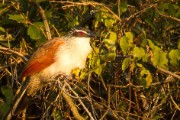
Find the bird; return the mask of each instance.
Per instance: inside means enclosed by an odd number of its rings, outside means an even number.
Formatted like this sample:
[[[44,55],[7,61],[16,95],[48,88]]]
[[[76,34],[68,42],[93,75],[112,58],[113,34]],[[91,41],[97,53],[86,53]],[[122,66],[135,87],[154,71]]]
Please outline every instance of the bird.
[[[50,79],[59,74],[60,74],[68,76],[72,76],[72,70],[76,68],[82,69],[85,67],[86,59],[88,55],[92,50],[90,43],[91,37],[95,37],[94,33],[89,30],[90,29],[79,27],[81,28],[75,28],[71,30],[68,34],[61,37],[57,37],[53,39],[48,41],[37,49],[32,55],[28,61],[22,73],[21,78],[21,79],[26,78],[24,83],[22,84],[26,87],[21,87],[20,91],[17,95],[13,103],[12,107],[9,111],[6,116],[6,120],[10,120],[13,114],[14,115],[20,114],[22,109],[25,109],[21,106],[30,100],[28,99],[31,98],[37,93],[38,89],[39,91],[43,86],[43,85],[51,81]]]

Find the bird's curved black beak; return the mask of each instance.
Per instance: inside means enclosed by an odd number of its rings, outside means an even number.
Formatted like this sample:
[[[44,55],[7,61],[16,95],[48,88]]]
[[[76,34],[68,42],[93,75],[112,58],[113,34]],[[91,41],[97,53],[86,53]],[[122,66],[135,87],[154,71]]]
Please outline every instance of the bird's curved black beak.
[[[94,32],[90,32],[89,37],[94,38],[96,38],[97,37],[95,33]]]

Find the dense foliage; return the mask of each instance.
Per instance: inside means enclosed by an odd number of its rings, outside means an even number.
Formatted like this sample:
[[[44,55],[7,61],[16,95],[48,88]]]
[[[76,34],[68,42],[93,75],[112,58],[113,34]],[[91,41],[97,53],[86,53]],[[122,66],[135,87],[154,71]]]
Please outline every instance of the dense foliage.
[[[178,120],[180,117],[180,60],[180,1],[176,0],[109,0],[97,0],[93,1],[79,0],[72,1],[24,0],[2,0],[0,4],[0,117],[4,116],[10,107],[13,97],[21,82],[19,79],[21,72],[30,55],[42,44],[47,40],[55,37],[64,35],[71,29],[77,26],[89,27],[92,31],[96,33],[97,37],[91,44],[93,48],[92,52],[88,57],[86,69],[82,70],[76,69],[73,72],[77,80],[66,82],[66,91],[72,103],[68,103],[66,96],[61,97],[63,87],[62,83],[53,83],[43,89],[34,99],[41,102],[32,101],[31,105],[27,110],[27,114],[26,118],[43,118],[47,119],[52,118],[77,119],[78,117],[73,114],[73,109],[70,109],[69,104],[73,104],[78,110],[79,115],[83,119],[171,119]]]

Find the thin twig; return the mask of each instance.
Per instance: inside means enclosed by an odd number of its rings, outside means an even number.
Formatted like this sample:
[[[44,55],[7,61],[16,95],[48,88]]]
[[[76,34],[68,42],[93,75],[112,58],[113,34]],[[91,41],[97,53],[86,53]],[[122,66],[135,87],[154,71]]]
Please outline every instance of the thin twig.
[[[75,118],[75,119],[80,120],[85,120],[79,113],[77,107],[76,106],[70,97],[66,94],[64,90],[61,91],[63,92],[61,92],[63,97],[67,103],[68,103]]]
[[[172,76],[179,79],[180,81],[180,76],[170,71],[166,70],[162,68],[158,68],[158,70],[160,70],[162,72]]]
[[[166,18],[171,19],[175,21],[180,22],[180,19],[170,16],[163,14],[155,7],[156,11],[160,14],[159,15]]]
[[[178,109],[180,112],[180,107],[178,105],[174,100],[172,96],[170,94],[170,98],[176,109]]]
[[[48,22],[44,11],[41,6],[37,3],[36,5],[38,6],[39,10],[40,13],[43,19],[44,27],[45,25],[45,30],[48,40],[51,40],[52,39],[50,30]]]
[[[79,96],[71,87],[66,81],[65,83],[68,87],[70,90],[71,92],[72,90],[72,92],[77,98],[80,103],[83,107],[85,111],[86,111],[89,116],[91,120],[95,120],[92,115],[82,101]]]
[[[152,5],[148,7],[139,11],[127,18],[126,17],[126,21],[129,21],[131,19],[136,17],[136,16],[145,12],[149,9],[155,6]]]
[[[104,8],[109,12],[110,12],[115,19],[120,22],[121,22],[121,19],[109,8],[103,4],[101,3],[95,2],[89,1],[91,2],[78,2],[64,1],[51,1],[49,2],[56,3],[68,4],[69,5],[64,5],[63,8],[69,8],[70,7],[83,5],[84,6],[89,6],[89,5],[93,6],[97,8],[97,6],[103,7]]]
[[[9,48],[8,48],[1,46],[0,45],[0,50],[7,51],[9,52],[17,55],[24,59],[25,61],[29,61],[28,60],[22,53],[16,51]]]

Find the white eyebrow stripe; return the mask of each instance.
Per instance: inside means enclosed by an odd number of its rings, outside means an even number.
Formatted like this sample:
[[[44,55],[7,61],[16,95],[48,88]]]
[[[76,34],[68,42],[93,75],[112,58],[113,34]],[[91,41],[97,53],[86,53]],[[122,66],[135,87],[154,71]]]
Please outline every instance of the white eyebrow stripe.
[[[77,30],[77,29],[74,31],[78,32],[82,32],[88,34],[87,32],[82,30]]]

